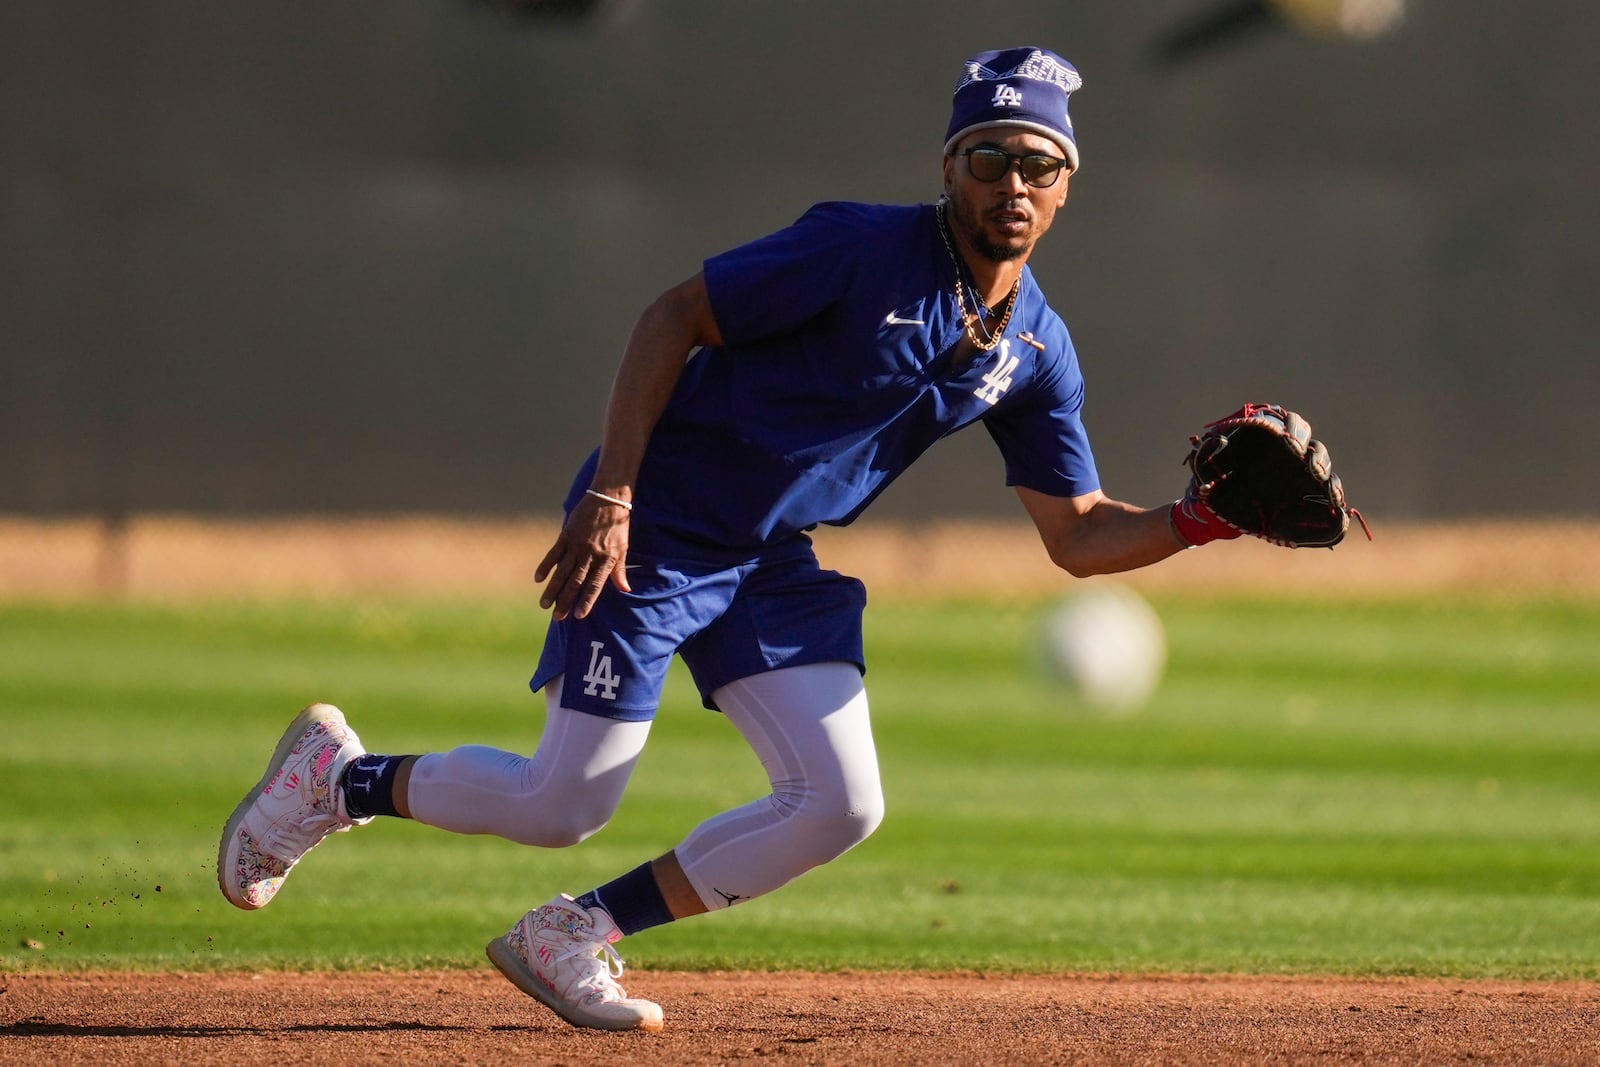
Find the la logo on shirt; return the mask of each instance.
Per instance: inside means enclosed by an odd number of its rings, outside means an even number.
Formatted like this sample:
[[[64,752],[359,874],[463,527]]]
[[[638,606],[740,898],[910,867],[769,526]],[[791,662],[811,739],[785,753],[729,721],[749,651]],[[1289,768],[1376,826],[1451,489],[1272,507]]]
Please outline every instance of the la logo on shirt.
[[[1010,352],[1010,339],[1002,339],[994,365],[983,376],[981,382],[973,394],[991,406],[995,405],[1012,384],[1012,377],[1021,360]]]

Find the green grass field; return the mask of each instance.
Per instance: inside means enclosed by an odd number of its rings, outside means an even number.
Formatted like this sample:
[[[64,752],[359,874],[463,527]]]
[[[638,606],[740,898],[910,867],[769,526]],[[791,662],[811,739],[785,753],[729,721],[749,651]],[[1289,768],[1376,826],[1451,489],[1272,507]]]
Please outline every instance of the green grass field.
[[[628,957],[643,968],[917,968],[1047,971],[1222,971],[1600,978],[1600,605],[1589,603],[1300,603],[1158,598],[1173,649],[1167,680],[1153,704],[1135,717],[1107,718],[1077,707],[1033,664],[1031,635],[1044,605],[876,603],[868,611],[871,695],[890,808],[884,828],[849,855],[763,901],[632,938]],[[269,910],[240,914],[217,894],[213,869],[217,831],[297,709],[315,698],[340,704],[372,751],[418,752],[474,741],[531,752],[544,706],[524,688],[544,626],[533,606],[366,604],[231,606],[0,606],[0,969],[482,966],[482,944],[557,890],[578,892],[669,848],[700,818],[766,791],[756,762],[721,717],[702,710],[680,671],[620,814],[602,834],[572,850],[542,851],[385,820],[329,842],[302,865]]]

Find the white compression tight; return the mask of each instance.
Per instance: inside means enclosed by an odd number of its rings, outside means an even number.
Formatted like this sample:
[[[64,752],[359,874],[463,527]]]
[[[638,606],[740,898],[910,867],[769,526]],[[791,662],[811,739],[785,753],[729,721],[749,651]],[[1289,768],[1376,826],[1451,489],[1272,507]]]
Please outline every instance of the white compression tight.
[[[551,848],[574,845],[600,830],[614,813],[648,736],[651,723],[616,721],[561,707],[561,678],[546,686],[548,713],[540,745],[532,758],[485,746],[470,745],[420,757],[414,765],[407,795],[413,817],[420,822],[462,834],[492,834],[522,844]]]
[[[855,665],[827,663],[777,670],[729,684],[713,694],[718,705],[756,753],[772,785],[770,795],[709,819],[691,832],[674,852],[703,903],[714,909],[770,892],[863,841],[882,821],[884,806],[864,687]],[[538,751],[531,758],[477,745],[420,757],[413,770],[407,799],[417,821],[460,833],[488,833],[533,846],[560,847],[577,843],[602,828],[614,812],[648,736],[649,723],[619,722],[560,707],[560,680],[547,687],[549,713]]]
[[[713,698],[758,756],[773,788],[768,796],[715,816],[696,827],[675,852],[692,887],[708,907],[716,909],[770,892],[864,841],[883,820],[884,805],[865,692],[859,670],[853,664],[825,663],[773,671],[734,682],[714,692]]]

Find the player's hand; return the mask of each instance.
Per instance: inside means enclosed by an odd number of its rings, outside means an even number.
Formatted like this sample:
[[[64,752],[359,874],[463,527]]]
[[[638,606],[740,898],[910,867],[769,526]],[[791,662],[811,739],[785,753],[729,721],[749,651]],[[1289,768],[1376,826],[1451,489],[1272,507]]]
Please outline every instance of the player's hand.
[[[630,512],[623,507],[585,495],[575,506],[557,539],[535,570],[535,581],[547,583],[540,597],[540,608],[552,609],[556,621],[572,616],[582,618],[588,614],[609,580],[624,592],[632,592],[626,577],[626,560],[629,541]]]

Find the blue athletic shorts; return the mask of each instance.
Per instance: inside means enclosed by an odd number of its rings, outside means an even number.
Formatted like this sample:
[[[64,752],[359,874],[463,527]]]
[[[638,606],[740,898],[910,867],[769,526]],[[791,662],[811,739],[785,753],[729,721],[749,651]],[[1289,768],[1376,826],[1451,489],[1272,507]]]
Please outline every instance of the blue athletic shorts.
[[[646,721],[655,717],[671,657],[681,653],[707,708],[716,709],[710,694],[727,683],[775,669],[821,662],[851,662],[865,672],[862,630],[865,590],[859,580],[820,568],[808,540],[796,539],[758,559],[729,564],[629,555],[627,575],[634,591],[625,594],[609,583],[586,618],[552,621],[530,688],[536,691],[563,674],[563,705],[576,710],[623,721]]]

